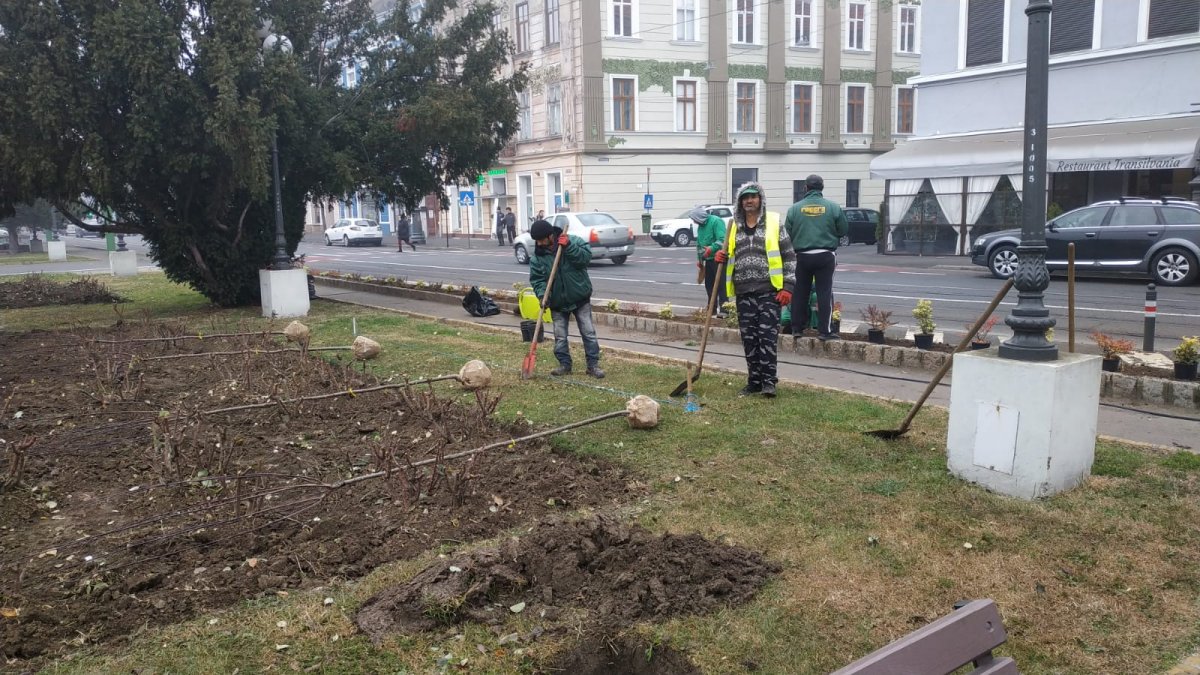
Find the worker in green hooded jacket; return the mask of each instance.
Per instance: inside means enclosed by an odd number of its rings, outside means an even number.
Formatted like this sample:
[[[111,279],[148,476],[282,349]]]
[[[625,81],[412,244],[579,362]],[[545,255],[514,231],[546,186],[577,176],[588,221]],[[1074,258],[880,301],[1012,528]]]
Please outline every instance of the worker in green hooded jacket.
[[[717,277],[718,264],[715,255],[724,248],[726,236],[725,220],[714,214],[710,214],[704,207],[697,207],[690,212],[689,217],[697,225],[696,244],[698,263],[702,270],[707,299],[711,297],[716,289],[715,314],[720,319],[726,315],[722,308],[727,300],[725,285]]]

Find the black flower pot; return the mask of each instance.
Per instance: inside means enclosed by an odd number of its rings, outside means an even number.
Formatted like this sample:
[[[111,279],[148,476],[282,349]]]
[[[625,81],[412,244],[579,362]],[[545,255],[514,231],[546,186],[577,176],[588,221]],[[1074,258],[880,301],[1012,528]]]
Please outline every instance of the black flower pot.
[[[1174,362],[1174,373],[1175,379],[1188,381],[1195,380],[1197,376],[1198,363],[1186,363]]]
[[[972,340],[970,344],[970,350],[976,350],[987,349],[991,347],[991,343],[990,340],[984,340],[980,341]]]
[[[884,331],[880,329],[869,328],[867,333],[869,342],[876,344],[885,344]]]
[[[914,334],[914,341],[917,348],[924,350],[930,350],[933,346],[933,334],[921,333]]]
[[[840,334],[840,320],[831,320],[831,334]]]
[[[1102,370],[1108,372],[1119,372],[1120,368],[1120,358],[1104,358],[1102,361]]]

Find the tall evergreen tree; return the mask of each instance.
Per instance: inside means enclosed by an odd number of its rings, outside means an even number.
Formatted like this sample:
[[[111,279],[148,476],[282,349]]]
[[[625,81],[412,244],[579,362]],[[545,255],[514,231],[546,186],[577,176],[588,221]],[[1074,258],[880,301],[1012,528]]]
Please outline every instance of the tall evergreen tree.
[[[11,215],[18,204],[45,197],[79,227],[84,223],[71,214],[90,209],[105,218],[102,230],[143,235],[153,257],[172,279],[188,283],[218,304],[229,306],[259,302],[257,272],[272,259],[274,227],[270,159],[271,134],[277,134],[288,251],[292,253],[302,235],[305,202],[369,189],[404,204],[485,170],[516,130],[516,93],[523,85],[523,73],[504,76],[500,70],[512,51],[507,35],[494,31],[490,3],[459,4],[458,0],[397,1],[396,11],[380,23],[364,0],[0,0],[0,216]],[[255,33],[265,18],[293,44],[293,53],[266,52]],[[352,62],[366,72],[356,87],[341,87],[342,68]]]

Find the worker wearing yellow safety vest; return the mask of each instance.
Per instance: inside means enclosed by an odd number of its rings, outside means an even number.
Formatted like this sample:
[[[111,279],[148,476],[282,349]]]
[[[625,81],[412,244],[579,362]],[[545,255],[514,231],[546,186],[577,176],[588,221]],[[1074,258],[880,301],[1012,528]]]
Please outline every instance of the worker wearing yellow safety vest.
[[[765,197],[761,185],[751,182],[739,187],[734,218],[730,225],[726,247],[717,253],[717,262],[727,262],[725,275],[728,295],[735,298],[738,322],[747,364],[748,382],[738,395],[760,394],[771,399],[776,395],[777,373],[777,348],[781,308],[789,304],[795,284],[796,256],[786,229],[781,227],[779,213],[765,211]]]

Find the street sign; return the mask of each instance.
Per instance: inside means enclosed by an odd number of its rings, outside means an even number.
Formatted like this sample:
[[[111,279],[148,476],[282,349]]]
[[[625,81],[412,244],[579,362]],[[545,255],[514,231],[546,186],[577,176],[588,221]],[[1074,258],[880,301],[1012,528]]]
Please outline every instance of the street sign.
[[[475,200],[474,191],[459,191],[459,206],[469,207],[474,206]]]
[[[644,204],[643,208],[648,211],[653,209],[653,205],[654,201],[652,194],[648,193],[644,195]]]

